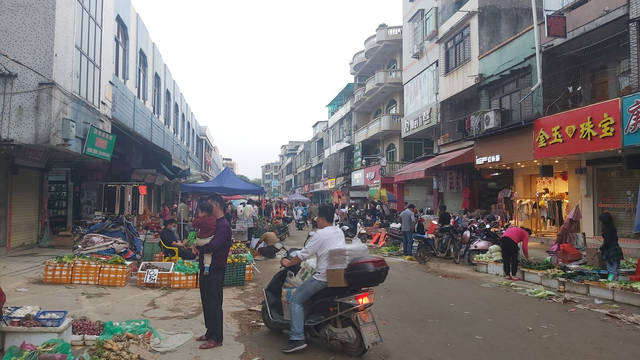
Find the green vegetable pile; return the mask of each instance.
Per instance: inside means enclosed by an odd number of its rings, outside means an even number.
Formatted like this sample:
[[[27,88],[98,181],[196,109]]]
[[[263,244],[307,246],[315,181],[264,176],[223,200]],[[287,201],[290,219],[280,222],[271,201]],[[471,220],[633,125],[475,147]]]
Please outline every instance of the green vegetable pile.
[[[555,268],[553,264],[546,262],[535,262],[529,261],[525,259],[526,260],[521,260],[521,263],[522,267],[527,269],[534,270],[547,270]]]
[[[178,260],[174,266],[173,269],[174,272],[182,273],[187,274],[194,274],[198,273],[199,269],[198,263],[194,261],[194,262],[188,261],[190,262],[186,262],[182,260]]]
[[[569,280],[572,280],[578,282],[582,282],[586,280],[591,281],[599,281],[601,277],[597,274],[593,273],[571,272],[567,272],[564,277]]]
[[[541,287],[540,288],[532,289],[527,290],[527,294],[541,299],[556,295],[555,293],[547,290]]]
[[[100,263],[104,264],[117,265],[126,265],[126,260],[120,256],[116,255],[107,260],[102,259],[89,256],[82,254],[77,255],[70,255],[58,256],[53,260],[58,263],[70,264],[77,260],[84,261],[91,261]]]
[[[563,270],[557,269],[553,268],[555,269],[549,269],[544,271],[544,274],[549,277],[554,279],[563,277],[565,276],[565,272]]]
[[[399,247],[395,245],[389,245],[391,246],[386,246],[379,249],[380,252],[384,255],[392,255],[398,252],[399,251]]]
[[[637,261],[639,260],[632,258],[628,258],[621,261],[620,266],[621,269],[635,269],[637,265]]]

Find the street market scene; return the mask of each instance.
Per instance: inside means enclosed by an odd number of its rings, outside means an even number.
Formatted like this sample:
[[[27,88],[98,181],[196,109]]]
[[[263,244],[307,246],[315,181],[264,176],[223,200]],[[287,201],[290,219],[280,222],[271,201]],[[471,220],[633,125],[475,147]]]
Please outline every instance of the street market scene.
[[[0,0],[0,360],[328,359],[625,359],[640,355],[640,0],[408,0],[175,2],[168,0]]]

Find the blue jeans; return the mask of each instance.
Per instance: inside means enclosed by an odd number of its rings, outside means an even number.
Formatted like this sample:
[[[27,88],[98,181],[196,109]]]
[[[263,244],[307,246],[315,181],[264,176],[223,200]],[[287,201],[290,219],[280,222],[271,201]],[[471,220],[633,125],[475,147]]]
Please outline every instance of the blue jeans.
[[[403,241],[403,249],[404,255],[406,255],[411,256],[413,252],[413,236],[411,231],[402,231]]]
[[[292,296],[290,309],[291,313],[290,335],[289,340],[305,340],[304,327],[304,304],[315,294],[327,287],[327,282],[317,280],[312,277],[301,284],[295,291]]]
[[[620,262],[619,260],[617,261],[606,261],[606,267],[609,274],[613,274],[615,276],[617,276],[617,274]]]

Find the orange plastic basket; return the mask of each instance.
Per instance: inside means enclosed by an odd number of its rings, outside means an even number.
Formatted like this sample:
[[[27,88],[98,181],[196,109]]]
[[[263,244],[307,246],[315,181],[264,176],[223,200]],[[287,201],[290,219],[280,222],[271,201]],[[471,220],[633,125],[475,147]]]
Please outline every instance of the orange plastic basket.
[[[173,272],[171,275],[171,288],[179,288],[186,289],[197,288],[198,283],[197,279],[198,275],[196,274],[186,274],[177,272]]]
[[[72,279],[73,263],[58,263],[54,261],[47,261],[45,265],[43,277],[43,282],[47,284],[70,284]]]
[[[253,266],[250,264],[249,263],[246,267],[245,272],[245,281],[251,281],[253,278]]]
[[[71,281],[72,284],[81,284],[98,285],[99,281],[99,276],[102,265],[96,262],[80,260],[74,261],[72,274]]]
[[[106,286],[125,286],[127,285],[130,273],[130,267],[126,265],[107,264],[102,266],[99,276],[99,285]]]

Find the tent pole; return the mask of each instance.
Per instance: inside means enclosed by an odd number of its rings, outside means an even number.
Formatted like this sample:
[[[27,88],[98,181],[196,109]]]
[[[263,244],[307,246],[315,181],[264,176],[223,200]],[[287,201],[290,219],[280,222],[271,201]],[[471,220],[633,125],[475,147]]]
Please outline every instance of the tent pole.
[[[180,207],[181,201],[181,190],[179,190],[178,209],[178,211],[180,215],[180,238],[179,238],[182,242],[183,238],[183,230],[184,232],[183,225],[183,215]]]

